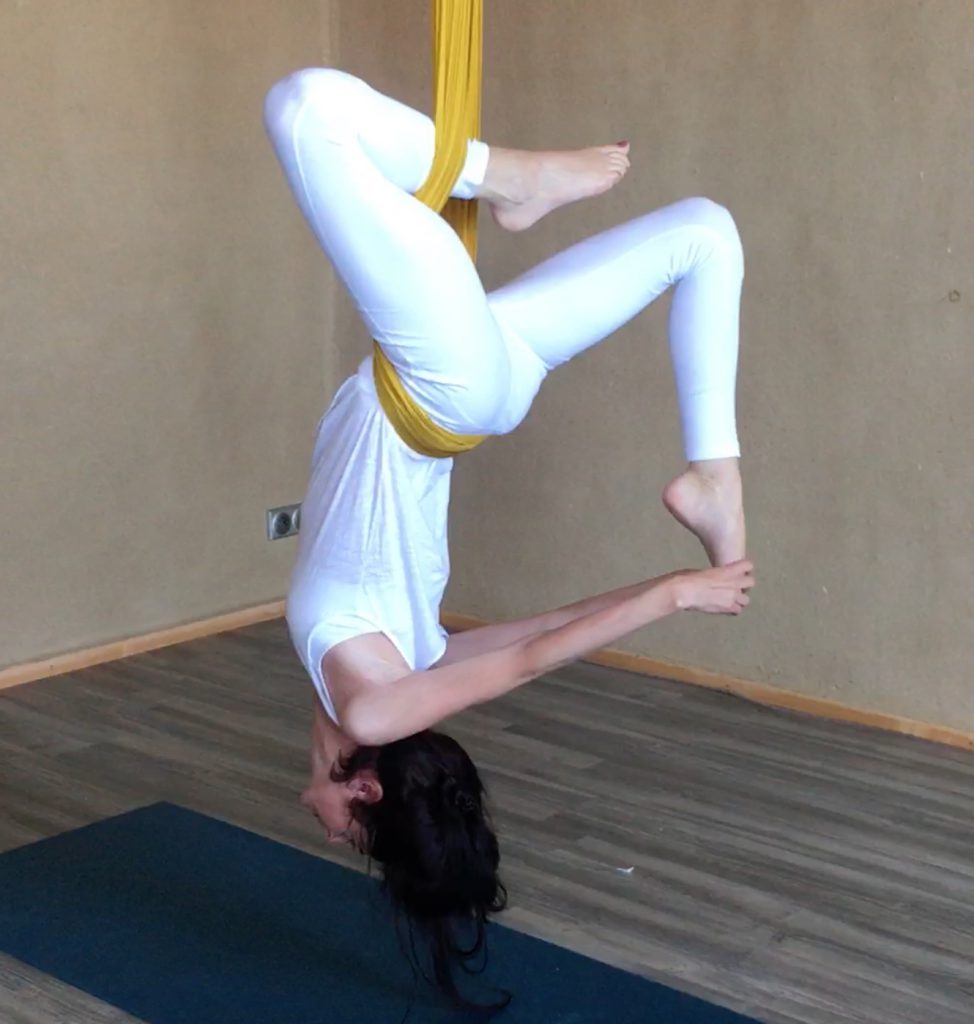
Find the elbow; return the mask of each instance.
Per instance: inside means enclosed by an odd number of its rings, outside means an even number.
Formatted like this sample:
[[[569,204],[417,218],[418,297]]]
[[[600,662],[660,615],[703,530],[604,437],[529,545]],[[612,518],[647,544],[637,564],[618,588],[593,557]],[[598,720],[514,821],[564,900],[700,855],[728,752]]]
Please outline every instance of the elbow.
[[[360,747],[380,746],[389,741],[382,726],[378,712],[373,701],[351,699],[341,711],[339,718],[339,726],[343,734]]]

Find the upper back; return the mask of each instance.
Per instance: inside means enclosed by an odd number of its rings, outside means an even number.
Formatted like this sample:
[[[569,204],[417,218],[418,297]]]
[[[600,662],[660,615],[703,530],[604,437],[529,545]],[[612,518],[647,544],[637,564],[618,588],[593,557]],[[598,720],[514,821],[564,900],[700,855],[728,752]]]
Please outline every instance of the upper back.
[[[321,678],[321,660],[337,645],[343,646],[368,634],[385,634],[385,643],[411,669],[427,667],[442,655],[446,640],[439,621],[439,607],[449,573],[446,524],[450,477],[449,461],[426,459],[404,448],[379,407],[366,366],[342,386],[320,424],[313,455],[311,477],[302,508],[299,547],[288,596],[287,619],[295,647],[315,683],[328,711],[334,681]],[[353,646],[352,651],[372,652],[374,641]]]

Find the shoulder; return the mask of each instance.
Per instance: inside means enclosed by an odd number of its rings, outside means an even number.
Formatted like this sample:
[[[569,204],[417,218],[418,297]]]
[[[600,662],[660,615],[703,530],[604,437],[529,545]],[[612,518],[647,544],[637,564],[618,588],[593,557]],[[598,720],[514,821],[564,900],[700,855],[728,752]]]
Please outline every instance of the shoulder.
[[[321,659],[321,672],[327,683],[339,721],[352,699],[367,690],[393,682],[409,674],[411,669],[390,639],[382,633],[367,633],[342,641],[329,650]]]

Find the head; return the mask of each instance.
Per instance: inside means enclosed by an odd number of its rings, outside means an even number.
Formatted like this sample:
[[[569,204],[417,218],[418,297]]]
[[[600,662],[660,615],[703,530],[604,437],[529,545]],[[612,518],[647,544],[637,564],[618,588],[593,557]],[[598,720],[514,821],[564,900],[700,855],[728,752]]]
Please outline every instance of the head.
[[[301,803],[310,810],[321,826],[329,843],[347,845],[364,854],[368,852],[368,838],[360,819],[359,807],[378,802],[382,796],[382,788],[375,770],[369,767],[348,776],[341,768],[345,760],[339,760],[338,764],[314,765],[310,784],[301,797]],[[313,751],[313,762],[318,760],[317,751]]]
[[[385,887],[399,918],[429,941],[435,981],[443,991],[461,1003],[451,967],[466,967],[484,951],[486,919],[506,906],[507,893],[498,876],[499,847],[485,807],[485,791],[476,766],[458,743],[442,733],[426,731],[380,747],[360,747],[338,760],[328,773],[328,780],[313,784],[304,797],[334,841],[347,841],[382,865]]]

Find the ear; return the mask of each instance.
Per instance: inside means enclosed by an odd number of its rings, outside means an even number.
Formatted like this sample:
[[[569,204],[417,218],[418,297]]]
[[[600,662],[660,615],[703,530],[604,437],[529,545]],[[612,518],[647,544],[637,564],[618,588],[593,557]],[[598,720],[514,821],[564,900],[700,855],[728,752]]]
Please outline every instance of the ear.
[[[371,772],[362,772],[353,777],[348,784],[351,791],[351,797],[366,804],[373,804],[381,801],[383,794],[382,786],[377,776]]]

